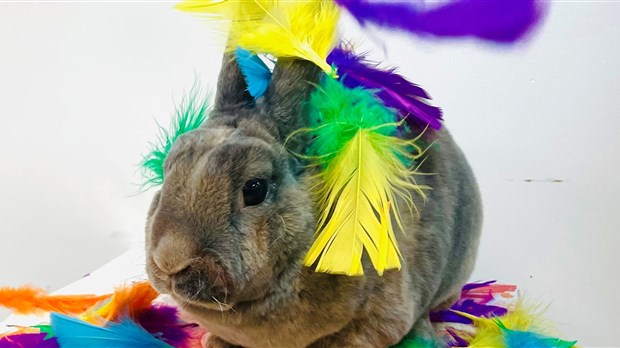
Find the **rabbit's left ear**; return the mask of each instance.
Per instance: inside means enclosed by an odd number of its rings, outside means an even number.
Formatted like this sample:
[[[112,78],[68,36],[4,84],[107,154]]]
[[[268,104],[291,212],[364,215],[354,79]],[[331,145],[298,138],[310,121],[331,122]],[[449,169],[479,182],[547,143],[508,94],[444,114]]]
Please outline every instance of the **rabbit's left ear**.
[[[221,112],[232,111],[252,105],[255,100],[248,91],[247,85],[243,75],[239,67],[235,54],[231,52],[226,52],[223,57],[222,66],[218,79],[216,95],[214,109]]]
[[[305,60],[286,58],[279,58],[275,66],[271,82],[265,94],[265,101],[267,108],[268,117],[277,127],[280,139],[283,140],[291,133],[296,130],[306,126],[306,118],[304,114],[304,107],[310,96],[318,84],[322,75],[321,69],[311,62]]]

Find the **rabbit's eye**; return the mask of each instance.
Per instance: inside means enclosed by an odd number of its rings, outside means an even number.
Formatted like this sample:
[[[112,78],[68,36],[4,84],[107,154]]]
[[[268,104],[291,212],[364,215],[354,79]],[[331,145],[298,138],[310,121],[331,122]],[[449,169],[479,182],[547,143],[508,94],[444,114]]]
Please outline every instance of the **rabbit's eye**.
[[[251,179],[245,183],[243,188],[244,204],[247,206],[254,206],[262,203],[266,198],[269,188],[267,179]]]

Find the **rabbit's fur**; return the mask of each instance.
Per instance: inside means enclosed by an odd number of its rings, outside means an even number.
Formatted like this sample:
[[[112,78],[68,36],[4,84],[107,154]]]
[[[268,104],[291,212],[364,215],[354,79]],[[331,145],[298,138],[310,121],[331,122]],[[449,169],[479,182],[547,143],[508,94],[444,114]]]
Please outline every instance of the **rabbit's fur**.
[[[395,231],[404,259],[401,271],[391,270],[379,277],[365,258],[365,277],[353,277],[317,273],[301,263],[312,243],[316,227],[315,213],[309,192],[309,172],[282,144],[291,132],[304,126],[304,104],[320,79],[320,71],[310,62],[282,59],[277,62],[271,84],[263,99],[254,105],[233,56],[225,55],[219,80],[214,111],[201,129],[183,135],[174,145],[165,162],[165,183],[155,197],[149,212],[146,231],[147,273],[159,292],[169,294],[213,334],[207,343],[208,347],[385,347],[397,343],[410,331],[428,338],[433,335],[428,316],[429,310],[446,306],[457,297],[474,264],[481,225],[481,204],[475,179],[463,155],[446,130],[440,131],[420,170],[434,175],[418,176],[416,182],[431,186],[426,203],[414,194],[420,215],[403,213],[405,231]],[[244,207],[242,188],[245,182],[256,177],[270,179],[269,193],[263,204]]]

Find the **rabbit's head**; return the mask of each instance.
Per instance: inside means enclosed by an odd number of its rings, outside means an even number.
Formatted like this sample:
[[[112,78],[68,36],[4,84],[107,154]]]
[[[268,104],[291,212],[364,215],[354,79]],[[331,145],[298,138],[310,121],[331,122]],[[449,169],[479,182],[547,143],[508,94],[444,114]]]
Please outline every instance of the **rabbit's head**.
[[[256,104],[248,93],[246,84],[232,55],[226,54],[219,79],[214,110],[203,126],[180,137],[174,144],[165,161],[165,180],[161,189],[155,196],[148,214],[146,232],[147,272],[154,285],[160,292],[170,294],[179,301],[212,309],[227,309],[237,303],[262,298],[288,278],[299,274],[303,258],[312,241],[315,225],[307,181],[303,168],[284,146],[287,135],[304,125],[304,105],[320,76],[320,70],[310,62],[281,59],[276,64],[270,86],[262,99]]]

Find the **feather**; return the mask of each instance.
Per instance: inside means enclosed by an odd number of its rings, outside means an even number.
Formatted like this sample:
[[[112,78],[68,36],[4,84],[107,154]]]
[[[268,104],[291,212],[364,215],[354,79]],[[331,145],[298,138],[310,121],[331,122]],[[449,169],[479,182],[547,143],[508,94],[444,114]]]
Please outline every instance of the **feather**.
[[[82,348],[86,347],[95,348],[132,348],[137,347],[160,348],[168,348],[173,347],[168,344],[156,338],[131,320],[127,318],[123,318],[119,323],[109,322],[106,327],[96,326],[76,318],[72,318],[61,314],[51,313],[51,325],[59,344],[63,348]]]
[[[160,185],[164,182],[164,162],[168,153],[177,139],[182,135],[200,127],[207,118],[211,110],[210,103],[210,94],[206,93],[202,94],[198,88],[194,86],[187,97],[186,96],[176,111],[170,129],[165,129],[159,125],[160,134],[157,143],[153,144],[151,152],[144,156],[141,165],[143,169],[144,182],[143,187],[148,188]]]
[[[310,267],[316,263],[316,271],[350,275],[363,275],[361,256],[365,250],[378,274],[382,275],[386,269],[400,269],[400,255],[393,229],[392,216],[402,230],[402,226],[396,198],[400,197],[414,208],[410,190],[423,194],[423,186],[418,186],[412,178],[413,171],[407,166],[414,158],[410,151],[414,149],[423,152],[411,141],[406,141],[392,136],[397,130],[393,112],[381,105],[371,92],[363,89],[348,89],[335,79],[325,78],[322,86],[311,97],[311,128],[307,131],[315,138],[308,150],[309,157],[315,159],[325,169],[316,177],[318,184],[314,189],[319,209],[317,238],[305,258],[305,264]]]
[[[435,129],[440,129],[442,113],[440,108],[428,104],[430,97],[427,92],[420,87],[408,81],[403,77],[395,72],[395,69],[380,69],[377,65],[370,64],[364,55],[355,55],[351,50],[340,47],[336,47],[329,55],[327,59],[329,64],[336,66],[338,75],[345,86],[351,88],[362,87],[376,91],[376,96],[382,100],[385,105],[398,110],[400,115],[407,120],[410,128],[420,123],[423,127],[427,125]]]
[[[460,38],[465,37],[471,37],[492,42],[505,43],[512,43],[526,38],[543,16],[544,11],[543,2],[538,0],[485,1],[471,0],[455,0],[442,5],[425,8],[421,1],[411,1],[389,2],[374,0],[334,0],[342,7],[347,9],[361,24],[372,23],[387,28],[403,30],[421,36]]]
[[[122,316],[127,316],[133,319],[140,313],[145,310],[151,308],[152,303],[159,295],[155,289],[151,285],[148,281],[135,282],[130,286],[122,286],[115,289],[113,296],[107,301],[99,307],[92,310],[82,316],[82,319],[93,324],[103,325],[109,321],[116,321]]]
[[[332,68],[326,61],[327,55],[334,45],[337,24],[339,16],[339,10],[332,1],[324,0],[314,1],[291,2],[270,8],[265,8],[266,14],[264,20],[259,22],[251,21],[242,23],[231,27],[228,50],[234,50],[238,46],[254,53],[261,53],[270,54],[276,57],[296,58],[311,61],[327,73],[332,74]]]
[[[471,324],[473,320],[463,317],[453,311],[463,312],[478,317],[500,317],[507,314],[508,310],[504,307],[488,304],[498,296],[506,296],[512,291],[516,291],[516,286],[496,284],[494,280],[482,283],[473,283],[464,285],[462,289],[460,299],[448,309],[430,312],[431,321],[435,323],[444,322],[467,324]]]
[[[252,0],[248,1],[230,0],[185,0],[174,6],[178,10],[193,13],[200,13],[214,19],[231,20],[237,22],[241,22],[258,21],[263,19],[265,15],[265,10],[273,7],[278,2],[274,0]]]
[[[246,50],[238,48],[235,52],[238,65],[245,79],[250,95],[256,99],[262,96],[266,91],[269,85],[272,73],[265,63],[256,55]]]
[[[18,314],[38,314],[53,311],[66,314],[78,314],[87,310],[102,301],[106,300],[111,295],[94,296],[96,295],[49,295],[45,290],[28,286],[18,288],[9,288],[11,287],[0,288],[0,306],[5,307]]]
[[[47,333],[26,333],[24,334],[8,335],[0,338],[0,348],[58,348],[59,346],[55,338],[47,338]]]
[[[390,348],[437,348],[441,346],[438,342],[431,340],[426,339],[419,337],[407,336],[398,343]]]
[[[467,324],[471,324],[473,321],[454,312],[455,311],[464,312],[477,317],[497,317],[505,315],[507,313],[507,309],[502,307],[477,303],[470,299],[465,299],[467,300],[459,301],[454,304],[447,310],[435,311],[430,313],[431,322],[449,322]]]
[[[179,319],[177,308],[163,305],[155,305],[135,315],[135,320],[139,325],[152,334],[174,347],[179,348],[188,348],[192,346],[192,341],[196,339],[194,332],[198,325],[185,323]]]
[[[537,333],[506,329],[501,322],[498,324],[504,330],[504,340],[507,348],[535,347],[538,348],[572,348],[578,341],[566,341],[556,338],[549,337],[538,334]]]
[[[495,347],[504,347],[508,345],[505,343],[507,330],[517,331],[523,333],[528,332],[529,335],[516,333],[515,342],[522,338],[525,339],[534,335],[540,337],[548,335],[551,332],[555,331],[550,322],[543,317],[543,312],[540,307],[530,304],[525,304],[523,300],[519,300],[515,306],[514,310],[501,317],[496,317],[480,318],[470,314],[454,310],[454,312],[472,320],[476,328],[476,333],[467,338],[470,348]],[[507,346],[510,348],[519,346]],[[540,346],[543,348],[549,346]]]

